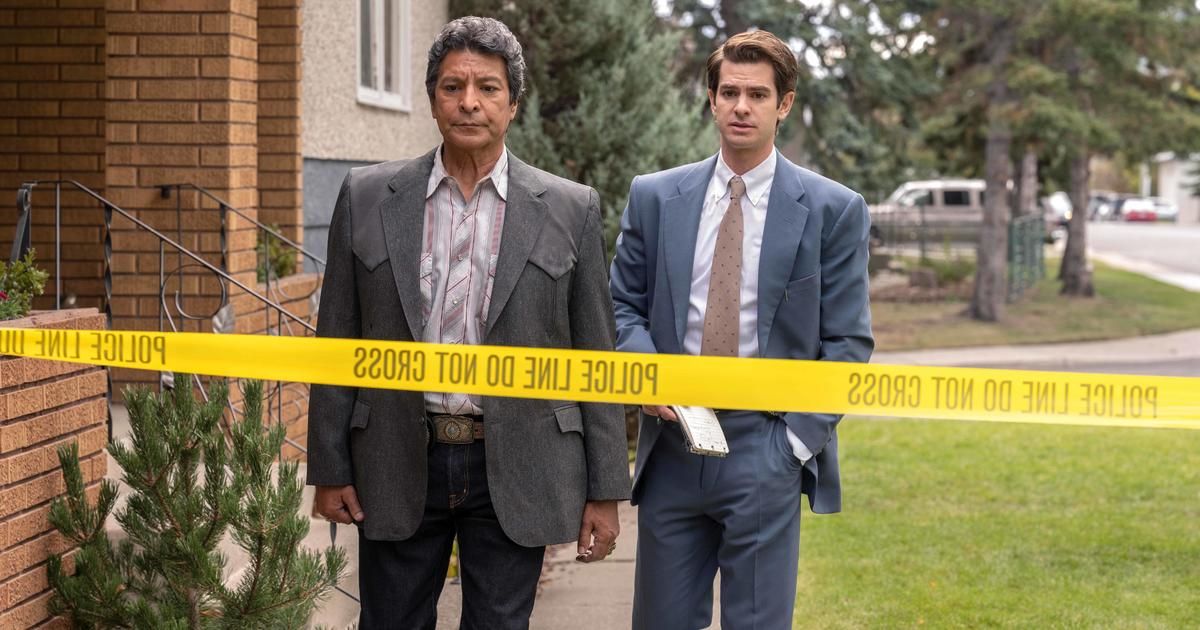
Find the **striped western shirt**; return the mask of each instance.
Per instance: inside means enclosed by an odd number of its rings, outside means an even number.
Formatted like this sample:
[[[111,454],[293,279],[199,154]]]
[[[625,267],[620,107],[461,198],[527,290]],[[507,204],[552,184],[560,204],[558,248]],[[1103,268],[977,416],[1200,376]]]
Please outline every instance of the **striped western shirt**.
[[[504,150],[491,172],[476,184],[471,199],[465,199],[456,180],[446,172],[439,148],[428,183],[424,220],[424,235],[420,264],[423,317],[423,341],[431,343],[454,342],[443,337],[445,314],[454,310],[445,298],[452,261],[452,244],[464,236],[459,231],[468,230],[470,266],[467,277],[466,307],[460,311],[467,318],[462,343],[481,344],[497,265],[508,190],[508,152]],[[455,393],[425,392],[426,408],[430,413],[482,414],[480,396]]]

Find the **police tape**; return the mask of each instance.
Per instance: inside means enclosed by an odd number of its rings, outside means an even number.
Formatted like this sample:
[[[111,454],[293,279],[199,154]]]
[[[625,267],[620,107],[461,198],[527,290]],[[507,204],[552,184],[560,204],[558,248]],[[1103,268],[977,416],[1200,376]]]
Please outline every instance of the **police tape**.
[[[1097,374],[713,357],[491,346],[451,345],[352,339],[217,334],[0,328],[0,354],[113,367],[343,386],[610,403],[700,405],[716,408],[1007,422],[1200,429],[1200,378]]]

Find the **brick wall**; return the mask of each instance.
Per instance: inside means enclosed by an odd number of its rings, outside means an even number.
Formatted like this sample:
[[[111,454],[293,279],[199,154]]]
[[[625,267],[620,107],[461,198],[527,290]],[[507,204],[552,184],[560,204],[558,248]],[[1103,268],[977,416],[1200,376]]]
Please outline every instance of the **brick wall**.
[[[108,57],[108,191],[110,199],[217,265],[251,286],[255,281],[255,234],[248,223],[231,214],[226,233],[228,258],[221,261],[220,216],[213,204],[186,190],[179,198],[163,199],[155,185],[189,183],[204,187],[253,218],[257,211],[257,3],[247,0],[107,0]],[[150,330],[158,327],[159,252],[157,238],[117,221],[113,229],[114,269],[114,328]],[[168,296],[181,292],[185,311],[205,315],[216,308],[221,288],[213,275],[195,267],[168,280]],[[184,321],[169,302],[181,330],[210,331],[209,320]],[[113,377],[123,382],[153,379],[153,374],[120,369]],[[169,248],[165,269],[172,272],[179,259]],[[182,221],[176,219],[177,200],[182,210]]]
[[[48,554],[65,552],[63,540],[48,523],[50,501],[65,491],[57,457],[57,448],[73,441],[78,442],[84,477],[93,500],[108,466],[103,449],[107,439],[106,377],[103,368],[22,358],[0,357],[0,628],[26,628],[48,621],[47,605],[50,597],[46,568]],[[106,319],[93,308],[36,314],[28,319],[5,322],[6,326],[66,329],[103,329]]]
[[[259,220],[269,225],[278,224],[287,237],[301,243],[303,229],[302,190],[302,166],[300,124],[301,19],[300,0],[260,0],[258,19],[258,49],[259,71],[258,96],[258,172],[260,196]]]
[[[105,47],[104,0],[15,0],[0,4],[0,209],[0,242],[6,255],[14,233],[16,190],[22,182],[38,179],[73,179],[103,193],[104,183],[105,127],[104,120]],[[98,206],[83,194],[67,188],[62,195],[62,218],[64,295],[75,294],[79,306],[100,306],[103,293],[101,274],[103,259],[100,232],[103,217]],[[49,186],[38,189],[33,199],[36,209],[33,239],[40,265],[54,274],[54,189]],[[53,297],[47,296],[36,301],[38,307],[53,307]]]

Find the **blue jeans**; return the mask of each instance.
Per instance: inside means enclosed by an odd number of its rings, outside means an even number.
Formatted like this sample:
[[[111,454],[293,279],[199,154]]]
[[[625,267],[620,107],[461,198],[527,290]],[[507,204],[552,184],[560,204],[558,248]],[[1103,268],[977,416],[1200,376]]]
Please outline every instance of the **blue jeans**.
[[[429,456],[427,499],[422,523],[412,537],[403,541],[374,541],[359,537],[359,578],[361,602],[360,628],[364,630],[387,629],[435,629],[437,619],[437,602],[445,581],[453,541],[457,535],[463,598],[461,628],[466,629],[527,629],[544,556],[545,547],[523,547],[510,540],[500,527],[488,490],[484,443],[478,442],[465,445],[434,443]]]

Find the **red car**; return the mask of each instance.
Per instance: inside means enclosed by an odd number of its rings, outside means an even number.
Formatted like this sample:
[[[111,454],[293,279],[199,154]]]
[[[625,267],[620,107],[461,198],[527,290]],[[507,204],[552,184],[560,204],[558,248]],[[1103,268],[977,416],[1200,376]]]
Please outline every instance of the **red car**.
[[[1153,200],[1141,198],[1132,198],[1124,201],[1120,207],[1120,211],[1122,218],[1126,221],[1147,221],[1152,222],[1157,220],[1157,212]]]

